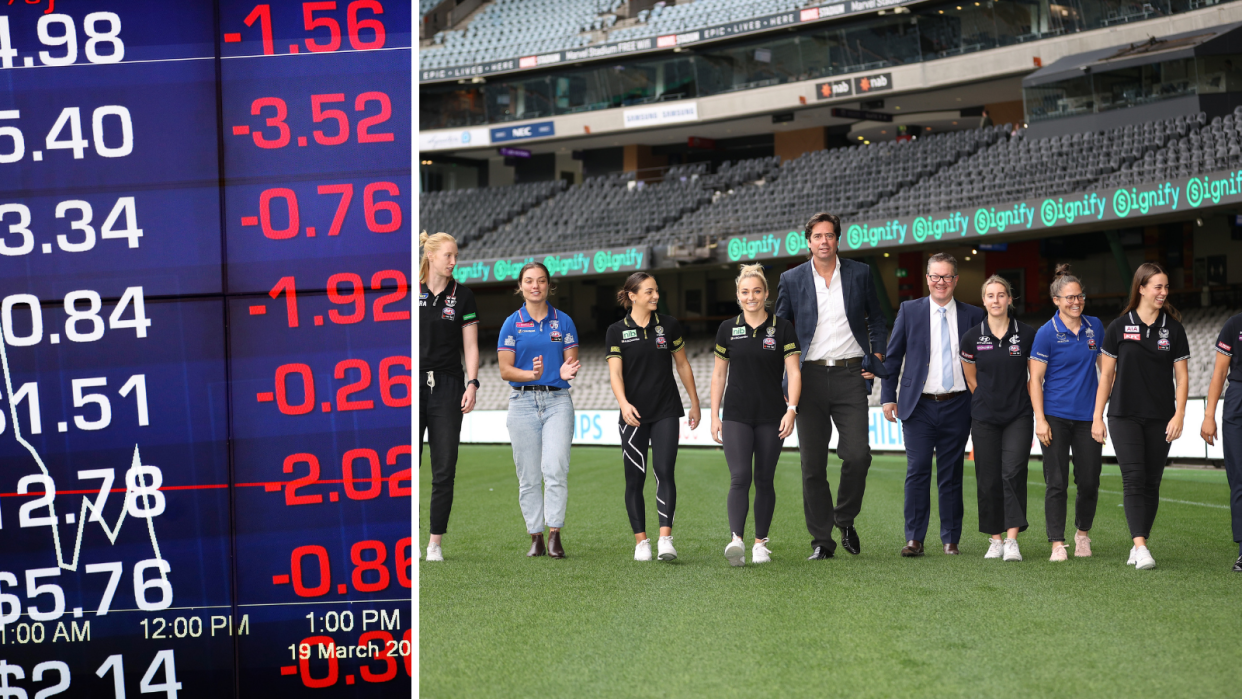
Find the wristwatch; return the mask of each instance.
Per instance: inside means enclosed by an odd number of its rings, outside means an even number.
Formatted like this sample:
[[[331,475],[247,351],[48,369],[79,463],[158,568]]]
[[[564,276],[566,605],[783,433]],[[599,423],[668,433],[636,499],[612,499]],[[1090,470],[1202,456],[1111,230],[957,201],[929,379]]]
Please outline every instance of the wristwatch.
[[[467,387],[468,386],[473,385],[476,389],[480,387],[480,382],[476,379],[472,379],[466,382]]]

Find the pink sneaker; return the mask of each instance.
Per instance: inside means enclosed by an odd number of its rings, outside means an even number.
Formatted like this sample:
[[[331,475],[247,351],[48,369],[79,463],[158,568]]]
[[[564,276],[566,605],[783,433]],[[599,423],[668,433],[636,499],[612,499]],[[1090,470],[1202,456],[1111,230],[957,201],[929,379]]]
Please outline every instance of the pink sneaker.
[[[1091,546],[1090,548],[1091,541],[1089,537],[1081,534],[1075,534],[1074,540],[1075,544],[1075,557],[1088,557],[1092,556]]]
[[[1068,556],[1066,548],[1062,542],[1054,542],[1050,559],[1051,562],[1062,562],[1067,561]]]

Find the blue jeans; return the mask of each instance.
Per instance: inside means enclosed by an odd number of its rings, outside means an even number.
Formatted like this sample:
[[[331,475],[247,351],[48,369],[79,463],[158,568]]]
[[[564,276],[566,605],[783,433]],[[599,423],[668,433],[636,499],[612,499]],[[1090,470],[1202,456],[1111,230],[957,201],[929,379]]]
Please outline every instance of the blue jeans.
[[[544,527],[561,528],[564,524],[567,501],[567,478],[574,427],[574,409],[568,391],[511,392],[507,422],[519,486],[519,501],[529,534],[543,533]]]

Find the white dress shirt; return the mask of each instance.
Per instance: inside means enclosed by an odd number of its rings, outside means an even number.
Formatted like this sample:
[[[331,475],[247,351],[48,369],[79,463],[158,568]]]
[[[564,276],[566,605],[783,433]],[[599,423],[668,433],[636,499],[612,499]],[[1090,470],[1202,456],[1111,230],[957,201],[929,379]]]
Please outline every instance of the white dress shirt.
[[[840,360],[864,356],[864,352],[857,342],[849,325],[844,302],[840,259],[838,256],[830,284],[825,285],[823,278],[811,263],[818,311],[817,325],[810,346],[805,353],[805,359],[814,360],[830,359]]]
[[[956,302],[953,298],[943,307],[947,310],[948,337],[944,337],[941,331],[942,324],[940,311],[941,307],[933,300],[929,299],[930,315],[929,360],[927,377],[922,392],[936,395],[967,390],[961,366],[959,350],[960,338],[957,333],[957,319]],[[946,391],[942,384],[942,345],[945,341],[949,343],[953,370],[952,391]]]

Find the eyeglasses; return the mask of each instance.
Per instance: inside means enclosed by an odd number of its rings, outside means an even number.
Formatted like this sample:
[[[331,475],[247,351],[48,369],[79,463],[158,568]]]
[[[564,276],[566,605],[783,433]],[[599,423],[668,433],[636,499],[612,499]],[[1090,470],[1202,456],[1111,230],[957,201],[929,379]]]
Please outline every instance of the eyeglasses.
[[[959,275],[945,275],[927,274],[926,276],[931,283],[939,283],[943,281],[949,282],[956,278]]]
[[[1062,299],[1071,302],[1085,302],[1086,298],[1087,298],[1085,294],[1081,294],[1077,295],[1055,296],[1053,297],[1057,299]]]

